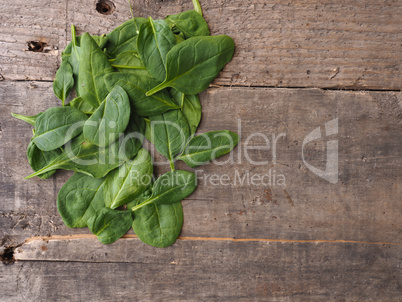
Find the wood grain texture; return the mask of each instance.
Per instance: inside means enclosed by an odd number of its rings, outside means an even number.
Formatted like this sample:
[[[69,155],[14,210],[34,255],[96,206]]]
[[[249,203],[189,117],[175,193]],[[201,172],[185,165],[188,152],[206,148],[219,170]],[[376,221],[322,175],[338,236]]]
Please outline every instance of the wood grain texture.
[[[234,38],[236,45],[236,52],[233,60],[214,82],[219,85],[296,87],[337,88],[344,89],[377,89],[400,90],[402,82],[401,61],[402,17],[402,3],[396,0],[362,1],[343,0],[338,2],[301,0],[289,2],[244,0],[214,0],[212,1],[201,1],[206,19],[211,29],[212,34],[228,34]],[[70,38],[70,24],[76,24],[79,33],[87,31],[92,34],[102,34],[112,29],[130,17],[127,1],[121,0],[114,1],[115,9],[111,15],[100,15],[95,8],[95,2],[91,0],[76,0],[54,1],[49,5],[47,0],[39,0],[29,5],[20,0],[14,1],[10,5],[7,0],[0,1],[2,25],[0,32],[0,41],[2,45],[0,52],[0,73],[5,79],[16,80],[53,80],[57,68],[58,56]],[[159,18],[193,8],[191,1],[184,0],[155,1],[137,0],[132,2],[135,16]],[[26,51],[28,41],[45,41],[48,45],[48,52],[36,52]]]
[[[210,164],[194,169],[199,176],[199,186],[195,193],[184,202],[185,220],[182,236],[207,237],[256,238],[303,240],[349,240],[373,242],[401,242],[400,205],[396,202],[401,193],[400,182],[401,151],[400,147],[401,93],[352,92],[294,89],[221,88],[209,90],[201,96],[203,107],[203,118],[199,132],[223,129],[235,130],[241,134],[241,143],[232,154],[223,158],[224,165]],[[0,237],[6,237],[9,244],[17,244],[32,236],[62,235],[87,233],[87,230],[65,228],[57,212],[55,202],[58,191],[72,172],[59,172],[49,180],[31,179],[22,181],[23,177],[31,173],[24,153],[30,138],[30,125],[11,117],[10,113],[34,114],[60,102],[52,95],[51,83],[6,82],[1,83],[0,90],[4,97],[0,106],[1,133],[0,164],[2,206],[0,216],[3,226]],[[339,133],[335,137],[339,142],[339,180],[337,184],[331,184],[315,175],[305,167],[301,157],[302,143],[307,134],[336,117],[339,119]],[[326,160],[324,140],[317,140],[316,145],[310,144],[305,147],[306,159],[311,165],[324,169]],[[261,137],[249,137],[254,133],[260,133],[267,136],[271,145],[269,150],[249,148],[265,145]],[[157,175],[168,170],[170,165],[159,161],[158,156],[155,162]],[[220,184],[210,176],[214,174],[219,178],[225,175],[230,180]],[[253,174],[266,177],[264,181],[252,183]],[[278,137],[282,134],[274,149],[272,135]],[[286,181],[280,184],[277,180],[281,174]],[[261,165],[253,164],[250,159],[256,162],[267,162]],[[179,162],[177,167],[187,169],[184,164]],[[271,172],[271,185],[267,184],[268,180]],[[276,149],[276,159],[272,156]]]
[[[180,240],[174,245],[165,249],[157,249],[147,246],[136,239],[124,239],[108,246],[103,246],[94,240],[89,239],[81,242],[41,242],[39,261],[20,261],[11,266],[0,266],[0,274],[2,301],[53,301],[57,300],[80,301],[322,301],[360,301],[365,300],[388,301],[397,301],[400,297],[400,270],[399,266],[401,246],[348,244],[273,243],[259,242],[247,243],[243,242],[191,241]],[[70,253],[75,259],[62,257]],[[57,257],[52,259],[49,254]]]
[[[0,264],[0,301],[7,301],[305,301],[398,301],[401,297],[400,271],[402,248],[401,204],[402,124],[402,92],[371,92],[288,88],[302,87],[353,89],[399,90],[402,82],[401,70],[402,4],[397,0],[361,1],[258,1],[223,0],[201,1],[205,16],[213,34],[228,34],[236,40],[236,55],[213,84],[236,87],[213,88],[202,94],[203,116],[199,132],[227,129],[241,133],[241,142],[231,155],[196,169],[200,186],[183,204],[185,222],[180,239],[170,248],[158,249],[143,244],[132,231],[112,245],[101,245],[87,229],[69,229],[64,225],[56,209],[56,194],[72,173],[61,170],[48,180],[22,178],[32,172],[26,159],[26,148],[31,137],[31,126],[10,116],[11,112],[30,115],[61,104],[52,93],[52,83],[62,50],[70,40],[70,23],[75,24],[79,33],[103,34],[131,17],[126,0],[113,0],[115,7],[110,15],[99,15],[92,0],[66,0],[25,2],[0,0],[0,146],[0,261],[15,262],[9,265]],[[302,160],[303,139],[318,126],[325,137],[325,123],[337,118],[339,122],[339,133],[304,146],[305,161],[320,169],[325,169],[327,140],[339,140],[339,178],[336,184],[329,183],[311,172]],[[159,18],[193,8],[191,1],[179,0],[160,1],[134,0],[133,9],[136,16]],[[156,175],[168,171],[169,165],[155,153]],[[47,43],[43,52],[27,51],[30,40]],[[183,162],[176,167],[190,170]]]
[[[85,229],[69,229],[63,225],[55,204],[57,192],[71,173],[59,172],[49,180],[21,179],[31,172],[24,154],[30,138],[30,126],[11,117],[10,113],[33,114],[60,103],[52,94],[51,82],[15,82],[5,81],[0,84],[1,101],[0,106],[0,165],[1,201],[0,224],[1,254],[10,246],[17,261],[14,265],[0,266],[3,286],[0,291],[1,301],[44,300],[66,299],[71,300],[124,301],[127,297],[137,300],[235,300],[240,301],[343,300],[397,300],[401,284],[398,275],[401,250],[400,197],[401,133],[401,92],[352,92],[299,89],[228,88],[210,89],[201,96],[204,114],[199,132],[220,129],[228,129],[241,132],[241,145],[233,152],[234,162],[223,165],[209,164],[197,169],[200,176],[226,174],[233,180],[237,174],[266,174],[271,169],[286,177],[286,186],[242,184],[219,185],[200,179],[199,189],[183,203],[185,222],[181,239],[169,249],[155,249],[142,243],[129,232],[129,236],[109,246],[100,245]],[[335,117],[339,117],[339,133],[335,138],[339,140],[339,183],[331,184],[311,173],[301,161],[301,145],[306,135]],[[277,141],[277,163],[273,164],[272,149],[248,150],[250,158],[255,161],[269,161],[256,167],[245,159],[245,146],[262,146],[264,142],[257,138],[246,140],[254,132],[265,134],[272,141],[271,135],[287,134]],[[317,145],[307,146],[307,161],[320,168],[325,162],[325,141],[316,140]],[[161,164],[156,171],[161,174],[169,166]],[[34,236],[53,236],[44,240],[36,238],[25,240]],[[110,283],[109,274],[117,280]],[[61,237],[72,234],[78,237]],[[237,128],[241,119],[241,131]]]

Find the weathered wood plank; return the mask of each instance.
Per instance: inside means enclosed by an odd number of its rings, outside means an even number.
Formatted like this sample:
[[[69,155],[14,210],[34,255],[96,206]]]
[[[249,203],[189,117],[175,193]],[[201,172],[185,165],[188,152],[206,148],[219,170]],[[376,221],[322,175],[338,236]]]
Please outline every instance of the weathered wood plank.
[[[70,253],[77,259],[66,258],[70,261],[65,263],[63,258],[56,257],[55,261],[18,261],[14,265],[0,266],[1,297],[3,301],[53,301],[57,300],[80,301],[277,301],[358,301],[366,300],[385,301],[397,301],[400,297],[400,263],[401,246],[355,244],[244,242],[179,240],[174,246],[164,249],[156,249],[145,245],[137,239],[125,239],[106,247],[96,242],[76,242],[72,241],[68,244],[59,245],[43,242],[41,253],[45,255],[50,252],[54,256]],[[66,247],[65,251],[51,249]],[[103,263],[111,260],[119,263]],[[88,264],[79,261],[92,261]]]
[[[223,88],[209,90],[202,95],[203,115],[200,132],[221,129],[228,129],[241,132],[241,145],[233,152],[233,163],[219,165],[211,163],[197,169],[199,176],[199,188],[188,200],[184,201],[185,221],[182,236],[283,239],[300,240],[352,240],[374,242],[401,242],[400,207],[399,199],[401,192],[400,182],[401,148],[401,94],[392,92],[350,92],[303,89],[236,89]],[[1,223],[0,238],[7,237],[7,244],[17,244],[32,236],[59,235],[89,233],[85,230],[69,229],[62,224],[55,205],[57,192],[72,173],[57,173],[55,177],[48,180],[33,179],[27,180],[21,179],[32,172],[25,158],[25,150],[30,138],[30,126],[11,117],[10,112],[33,114],[59,103],[52,94],[51,83],[5,82],[0,84],[0,92],[3,96],[0,105],[1,136],[0,141]],[[307,169],[301,158],[303,140],[310,132],[336,117],[339,119],[339,134],[334,138],[339,140],[339,183],[332,184],[320,178]],[[325,141],[319,140],[306,146],[306,159],[310,164],[323,169],[326,161]],[[248,150],[249,156],[253,161],[268,161],[262,165],[255,165],[246,158],[246,147],[261,146],[265,143],[260,137],[248,138],[258,132],[267,136],[270,141],[270,150]],[[268,175],[263,182],[251,183],[251,176],[263,176],[271,173],[271,185],[267,184]],[[231,181],[220,184],[210,176],[214,174],[220,177],[225,174]],[[287,135],[276,140],[276,165],[274,161],[272,133],[278,137],[282,134]],[[285,184],[273,182],[273,173],[284,176]],[[169,168],[166,164],[156,169],[159,174]],[[226,161],[232,157],[226,156],[221,160]],[[241,131],[237,127],[241,119]],[[185,168],[182,162],[177,167]]]
[[[247,239],[220,238],[204,237],[186,237],[182,236],[178,239],[177,244],[169,248],[164,253],[163,249],[156,249],[143,243],[134,235],[125,235],[121,240],[109,245],[105,245],[99,242],[94,234],[82,234],[80,235],[74,235],[33,237],[26,240],[24,244],[14,250],[14,258],[18,261],[68,261],[91,262],[133,262],[156,263],[161,257],[174,258],[174,262],[182,264],[193,265],[192,261],[202,261],[203,259],[196,260],[188,257],[188,255],[185,251],[192,246],[220,246],[224,245],[229,246],[235,246],[237,245],[245,247],[248,243],[251,250],[254,247],[265,247],[269,245],[281,244],[281,246],[291,245],[309,246],[313,249],[318,245],[325,246],[329,249],[333,246],[341,246],[343,245],[355,248],[355,244],[367,247],[371,245],[382,246],[398,246],[402,250],[402,243],[378,242],[345,241],[339,240],[303,240]],[[184,249],[183,254],[176,254],[179,249]],[[131,250],[142,251],[137,253],[126,253]],[[244,259],[254,259],[249,256]]]
[[[401,64],[401,48],[402,6],[400,1],[359,1],[343,0],[338,2],[299,0],[290,2],[238,0],[214,0],[212,1],[201,1],[205,16],[213,34],[229,34],[235,39],[237,49],[234,59],[224,70],[215,82],[220,85],[339,88],[368,89],[400,89],[402,81]],[[77,0],[53,1],[50,6],[46,0],[40,0],[31,5],[19,0],[9,4],[6,0],[1,4],[3,25],[0,31],[0,40],[3,44],[0,53],[1,74],[5,79],[53,80],[57,65],[57,56],[70,38],[69,24],[76,23],[79,33],[87,31],[93,34],[103,34],[130,17],[127,0],[114,0],[115,8],[111,15],[102,15],[97,12],[95,2],[91,0]],[[192,1],[185,0],[161,1],[133,1],[134,15],[157,18],[192,8]],[[43,40],[52,48],[57,47],[58,51],[39,53],[25,51],[27,41]]]
[[[53,1],[37,1],[29,2],[20,0],[12,1],[1,0],[0,3],[0,18],[1,22],[0,33],[0,69],[1,79],[28,80],[26,79],[47,80],[53,80],[58,64],[60,52],[66,45],[66,1],[61,0]],[[43,42],[48,45],[41,52],[28,51],[28,43],[32,41],[37,42]]]

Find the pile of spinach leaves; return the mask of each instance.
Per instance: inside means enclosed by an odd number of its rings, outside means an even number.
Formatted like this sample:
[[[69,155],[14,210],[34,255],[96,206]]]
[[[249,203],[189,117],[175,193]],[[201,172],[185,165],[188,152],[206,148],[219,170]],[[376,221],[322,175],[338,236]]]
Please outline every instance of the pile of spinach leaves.
[[[234,41],[226,35],[210,36],[209,28],[203,17],[199,3],[195,0],[195,9],[168,16],[163,20],[157,20],[133,17],[105,35],[96,36],[85,33],[78,37],[72,25],[72,40],[61,55],[62,60],[53,84],[54,93],[62,101],[62,106],[51,108],[34,116],[12,115],[34,126],[32,139],[27,148],[28,161],[35,172],[25,178],[37,176],[44,179],[51,177],[57,169],[74,170],[75,174],[67,181],[58,194],[57,203],[58,210],[65,224],[72,228],[88,227],[103,244],[113,243],[131,228],[143,242],[156,247],[166,247],[174,243],[181,231],[183,220],[181,200],[189,196],[197,187],[196,175],[191,171],[175,170],[174,161],[181,160],[193,168],[230,152],[238,142],[238,134],[228,131],[216,131],[195,135],[201,119],[201,106],[198,94],[207,88],[220,71],[232,58],[234,50]],[[172,170],[154,180],[151,154],[142,147],[144,136],[153,143],[157,151],[168,159]],[[76,97],[66,104],[71,89],[75,90]]]

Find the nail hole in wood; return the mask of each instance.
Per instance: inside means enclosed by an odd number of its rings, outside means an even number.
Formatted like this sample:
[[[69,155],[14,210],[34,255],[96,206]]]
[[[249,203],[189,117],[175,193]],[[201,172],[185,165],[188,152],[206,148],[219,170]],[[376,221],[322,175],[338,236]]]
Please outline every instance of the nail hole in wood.
[[[96,9],[100,14],[107,15],[112,14],[113,10],[114,12],[115,7],[114,3],[108,0],[99,0],[96,4]]]
[[[0,255],[0,261],[4,264],[8,265],[9,264],[13,264],[15,261],[14,255],[14,251],[15,247],[13,246],[8,246],[10,247],[6,247],[2,253]]]
[[[47,43],[40,41],[29,41],[28,43],[27,41],[28,47],[28,51],[39,52],[44,52],[45,48],[47,45]]]

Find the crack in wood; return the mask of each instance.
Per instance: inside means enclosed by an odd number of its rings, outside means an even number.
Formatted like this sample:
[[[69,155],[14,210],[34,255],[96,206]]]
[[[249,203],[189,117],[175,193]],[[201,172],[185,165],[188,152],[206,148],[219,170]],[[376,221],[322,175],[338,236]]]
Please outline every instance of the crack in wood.
[[[338,239],[340,240],[332,240],[310,239],[305,240],[291,239],[278,239],[256,238],[242,238],[220,237],[198,237],[180,236],[177,240],[194,241],[221,241],[244,242],[269,242],[292,243],[345,243],[360,244],[383,245],[402,245],[402,242],[372,242],[368,241],[346,240]],[[61,240],[69,240],[92,239],[96,239],[97,237],[91,234],[77,234],[73,235],[62,235],[42,236],[38,236],[27,238],[23,244],[28,244],[32,242],[42,240],[42,241]],[[129,234],[131,235],[124,235],[121,239],[138,239],[138,236]]]

